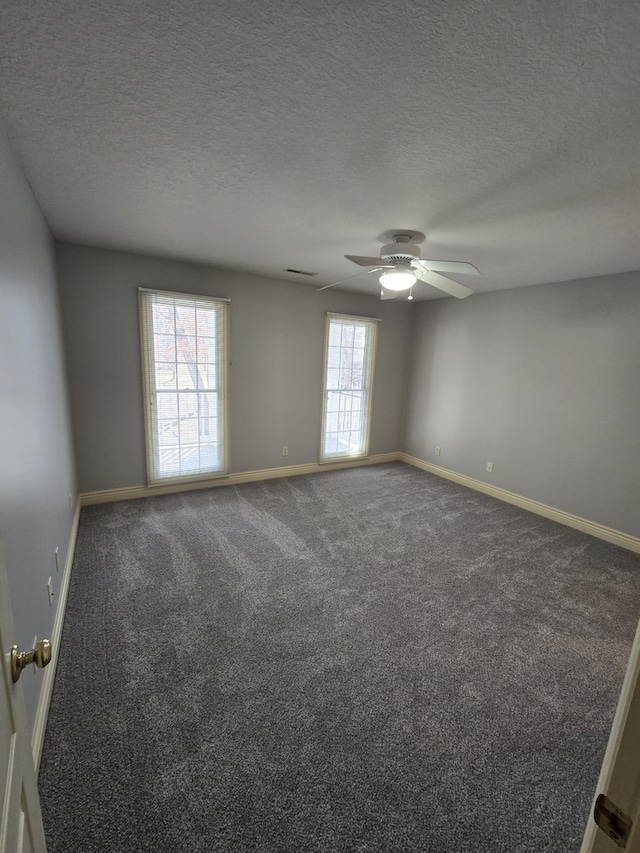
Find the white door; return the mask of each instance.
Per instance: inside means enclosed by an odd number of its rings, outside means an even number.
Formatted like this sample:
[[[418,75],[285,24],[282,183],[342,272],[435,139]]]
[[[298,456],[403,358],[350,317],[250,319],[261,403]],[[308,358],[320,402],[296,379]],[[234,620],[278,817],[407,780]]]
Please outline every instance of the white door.
[[[620,853],[621,849],[629,853],[640,853],[640,633],[639,624],[632,650],[592,807],[582,846],[581,853]],[[605,831],[597,826],[593,817],[596,801],[602,795],[606,796],[608,802],[604,801],[604,809],[608,810],[612,806],[621,812],[621,816],[613,817],[614,830],[624,834],[625,825],[632,827],[626,842],[619,836],[619,844],[608,836]]]
[[[0,646],[2,650],[2,670],[0,677],[0,802],[2,809],[0,816],[0,853],[46,853],[46,848],[35,774],[30,744],[29,728],[25,715],[25,708],[21,685],[12,681],[10,651],[15,639],[5,568],[0,554]]]

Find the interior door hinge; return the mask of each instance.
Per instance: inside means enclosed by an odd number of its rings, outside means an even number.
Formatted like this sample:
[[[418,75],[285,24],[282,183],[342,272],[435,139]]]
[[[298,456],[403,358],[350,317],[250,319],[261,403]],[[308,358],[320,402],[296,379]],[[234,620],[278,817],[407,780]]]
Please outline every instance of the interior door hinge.
[[[621,848],[626,848],[627,842],[630,836],[633,820],[620,809],[607,797],[602,793],[597,796],[594,808],[594,819],[599,828]]]

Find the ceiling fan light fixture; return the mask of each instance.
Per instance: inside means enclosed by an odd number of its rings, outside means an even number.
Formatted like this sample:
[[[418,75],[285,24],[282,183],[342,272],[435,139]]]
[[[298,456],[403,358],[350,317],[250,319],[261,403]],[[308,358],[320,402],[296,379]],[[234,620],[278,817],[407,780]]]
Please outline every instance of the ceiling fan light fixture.
[[[402,270],[395,269],[383,272],[380,276],[379,280],[381,285],[385,288],[397,292],[411,288],[416,283],[416,276],[409,270]]]

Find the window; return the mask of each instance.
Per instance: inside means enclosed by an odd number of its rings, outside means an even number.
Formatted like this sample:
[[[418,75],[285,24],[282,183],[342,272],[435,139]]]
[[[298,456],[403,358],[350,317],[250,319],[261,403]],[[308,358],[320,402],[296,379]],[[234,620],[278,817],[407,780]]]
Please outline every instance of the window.
[[[172,480],[205,479],[228,471],[226,430],[227,362],[227,322],[228,304],[226,300],[139,289],[145,408],[148,478],[150,484]]]
[[[323,388],[324,394],[320,461],[330,461],[334,458],[367,456],[369,447],[370,423],[374,366],[378,320],[335,314],[327,314],[325,329],[324,376]]]

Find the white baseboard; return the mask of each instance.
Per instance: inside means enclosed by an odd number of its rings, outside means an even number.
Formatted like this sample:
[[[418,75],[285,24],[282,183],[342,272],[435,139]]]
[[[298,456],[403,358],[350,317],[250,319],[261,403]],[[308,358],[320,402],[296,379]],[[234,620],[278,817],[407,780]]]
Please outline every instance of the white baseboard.
[[[441,467],[404,453],[399,453],[399,460],[428,472],[481,492],[531,512],[640,554],[640,538],[622,532],[517,494]]]
[[[188,483],[178,483],[159,486],[139,486],[88,492],[80,494],[80,505],[84,506],[195,490],[279,478],[399,461],[444,478],[593,536],[640,554],[640,538],[625,533],[481,481],[436,465],[405,453],[393,452],[350,461],[331,463],[313,463],[236,473],[226,477]]]
[[[162,495],[259,481],[276,478],[281,478],[384,463],[399,461],[401,453],[393,452],[354,460],[331,463],[312,463],[236,473],[223,477],[186,483],[179,483],[156,486],[138,486],[87,492],[80,495],[81,506],[86,506],[104,503]]]
[[[42,683],[31,740],[32,755],[37,778],[39,769],[49,710],[55,677],[70,580],[79,522],[81,506],[80,498],[78,496],[71,528],[52,633],[50,640],[52,647],[52,659],[48,666],[44,669]]]

